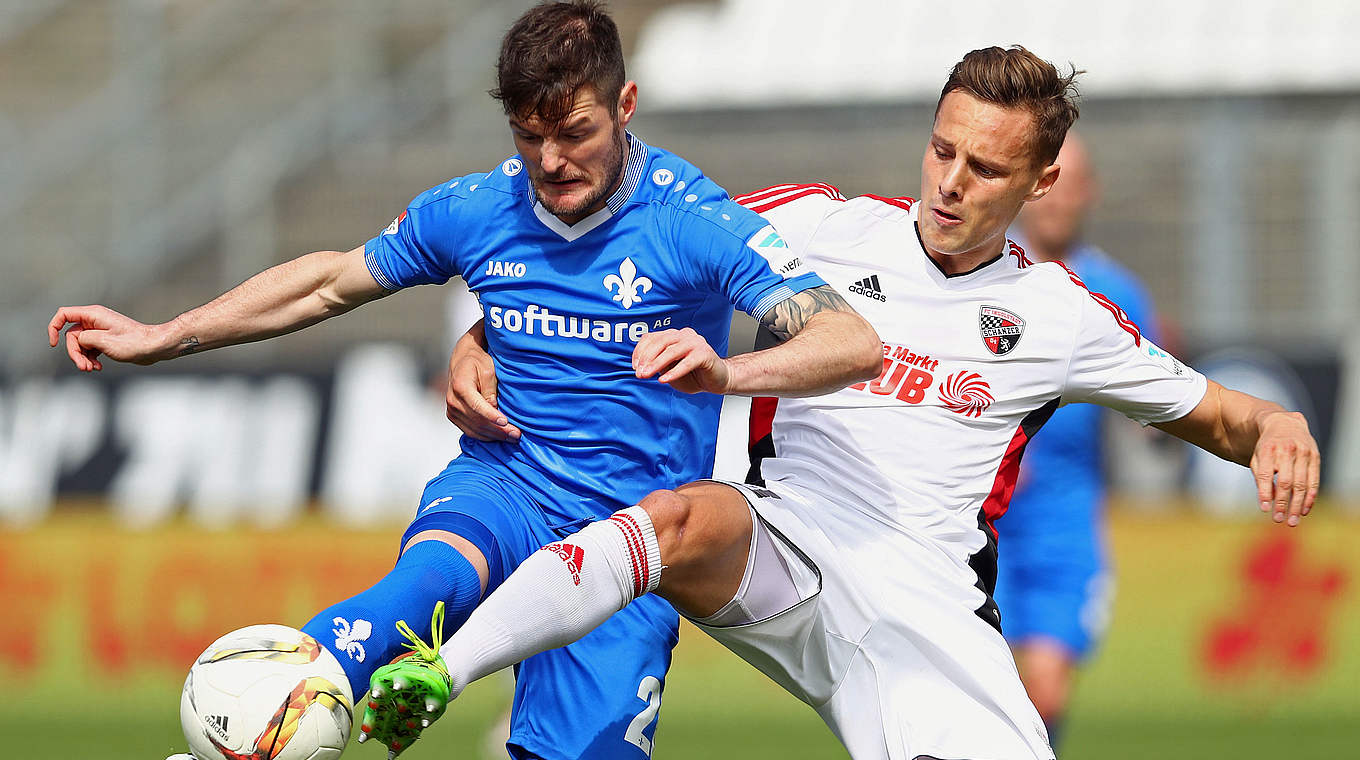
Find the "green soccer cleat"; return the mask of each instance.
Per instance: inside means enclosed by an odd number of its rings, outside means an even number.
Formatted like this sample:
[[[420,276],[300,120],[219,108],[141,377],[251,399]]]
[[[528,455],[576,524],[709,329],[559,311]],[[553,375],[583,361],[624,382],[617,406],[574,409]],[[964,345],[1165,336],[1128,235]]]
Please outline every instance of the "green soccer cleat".
[[[394,758],[411,745],[429,725],[443,714],[451,700],[451,679],[439,652],[445,603],[438,601],[432,616],[432,645],[426,644],[403,620],[397,622],[397,629],[410,641],[405,646],[413,650],[377,670],[371,677],[369,697],[360,726],[359,743],[374,739],[389,747],[388,759]]]

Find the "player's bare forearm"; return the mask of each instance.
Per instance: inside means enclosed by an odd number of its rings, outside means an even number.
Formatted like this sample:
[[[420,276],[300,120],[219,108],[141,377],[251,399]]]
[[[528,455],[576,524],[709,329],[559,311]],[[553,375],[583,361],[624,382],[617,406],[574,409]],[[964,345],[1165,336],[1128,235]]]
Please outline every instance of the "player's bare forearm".
[[[1155,425],[1159,428],[1222,458],[1247,467],[1260,435],[1260,422],[1266,415],[1286,412],[1277,404],[1228,389],[1210,379],[1202,400],[1190,413],[1179,419]]]
[[[174,345],[174,357],[212,348],[261,340],[295,331],[342,313],[386,294],[364,267],[362,248],[347,252],[324,251],[308,254],[265,270],[207,304],[180,315],[161,327]]]
[[[1286,410],[1277,404],[1226,388],[1209,380],[1204,398],[1191,413],[1178,420],[1156,426],[1223,458],[1250,467],[1256,480],[1261,509],[1275,512],[1275,521],[1297,525],[1300,518],[1310,512],[1319,490],[1321,460],[1318,447],[1302,414]]]
[[[49,345],[58,346],[65,329],[65,348],[74,365],[82,371],[102,370],[101,356],[122,362],[146,365],[216,347],[258,340],[297,330],[386,294],[365,267],[362,247],[348,252],[317,252],[266,270],[211,302],[159,325],[147,325],[101,305],[65,306],[58,309],[47,326]]]
[[[763,321],[764,326],[783,339],[782,343],[766,349],[732,357],[727,360],[731,375],[727,393],[747,395],[812,396],[836,391],[853,383],[875,378],[881,369],[881,343],[874,329],[828,285],[802,292],[774,307]]]

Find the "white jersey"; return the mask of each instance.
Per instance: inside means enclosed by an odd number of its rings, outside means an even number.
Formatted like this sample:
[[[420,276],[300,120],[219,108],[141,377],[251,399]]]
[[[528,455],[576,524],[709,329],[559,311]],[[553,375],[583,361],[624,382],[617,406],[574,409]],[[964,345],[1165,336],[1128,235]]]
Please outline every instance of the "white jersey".
[[[995,520],[1004,513],[1014,488],[1025,444],[1061,403],[1092,402],[1111,407],[1145,424],[1175,420],[1193,409],[1205,393],[1206,379],[1147,340],[1113,302],[1087,290],[1078,277],[1059,263],[1031,264],[1020,247],[1009,241],[999,257],[963,274],[947,275],[927,256],[916,229],[917,206],[911,199],[868,196],[847,200],[830,185],[782,185],[736,199],[769,219],[803,262],[811,266],[875,327],[883,343],[883,373],[875,380],[820,397],[779,399],[772,423],[774,457],[763,460],[762,477],[830,496],[843,503],[848,493],[870,513],[872,524],[893,526],[929,540],[973,567],[989,597],[995,581]],[[774,402],[764,400],[755,408],[768,410]],[[852,530],[856,517],[842,517]]]
[[[999,257],[967,273],[948,277],[928,257],[917,234],[914,201],[871,196],[847,200],[829,185],[783,185],[736,199],[769,219],[792,249],[790,259],[811,266],[874,325],[883,341],[883,370],[877,379],[820,397],[753,401],[752,442],[768,456],[762,463],[763,488],[735,486],[758,516],[749,562],[734,604],[753,611],[762,600],[793,597],[797,603],[741,621],[696,620],[696,624],[816,709],[856,760],[910,760],[919,756],[1051,760],[1045,729],[1016,672],[993,600],[997,537],[992,522],[1006,510],[1026,443],[1061,402],[1101,402],[1147,424],[1177,419],[1192,410],[1205,393],[1206,379],[1145,340],[1118,307],[1088,289],[1060,264],[1032,265],[1018,246],[1008,243]],[[780,553],[777,562],[754,563],[762,540]]]

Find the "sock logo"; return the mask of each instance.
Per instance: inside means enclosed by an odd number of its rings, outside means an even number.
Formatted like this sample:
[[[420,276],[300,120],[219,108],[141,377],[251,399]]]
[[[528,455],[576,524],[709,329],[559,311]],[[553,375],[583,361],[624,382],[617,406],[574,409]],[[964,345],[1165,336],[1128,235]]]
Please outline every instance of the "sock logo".
[[[564,561],[571,575],[575,585],[580,586],[580,575],[583,564],[584,552],[578,545],[558,542],[544,546],[544,550],[551,551]]]
[[[220,739],[224,742],[229,742],[228,725],[228,717],[223,715],[209,715],[205,717],[204,722],[218,734]]]
[[[343,618],[337,617],[333,619],[333,632],[337,637],[335,643],[335,648],[346,653],[350,658],[360,663],[364,662],[366,654],[364,648],[360,642],[365,641],[372,635],[372,625],[368,620],[356,619],[352,625]]]

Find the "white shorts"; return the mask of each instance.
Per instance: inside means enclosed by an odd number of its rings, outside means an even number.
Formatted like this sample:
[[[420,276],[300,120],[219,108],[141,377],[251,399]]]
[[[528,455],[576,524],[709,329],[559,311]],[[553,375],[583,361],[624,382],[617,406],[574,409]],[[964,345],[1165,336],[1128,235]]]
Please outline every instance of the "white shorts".
[[[797,592],[791,607],[751,623],[717,626],[695,621],[698,626],[818,711],[855,760],[910,760],[922,756],[953,760],[1053,760],[1043,723],[1027,696],[1003,636],[975,613],[985,599],[973,571],[938,545],[871,518],[860,508],[810,496],[777,481],[762,489],[719,480],[741,492],[758,516],[755,531],[768,531],[792,572],[782,576],[768,572],[753,574],[754,552],[740,593],[776,599],[791,583]],[[766,583],[784,588],[759,588]]]

